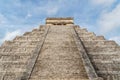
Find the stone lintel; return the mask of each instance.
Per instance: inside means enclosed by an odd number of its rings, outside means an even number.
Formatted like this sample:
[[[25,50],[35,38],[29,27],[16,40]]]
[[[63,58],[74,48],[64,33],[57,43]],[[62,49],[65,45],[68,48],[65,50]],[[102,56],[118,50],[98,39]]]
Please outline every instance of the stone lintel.
[[[72,17],[68,17],[64,18],[47,18],[46,21],[46,25],[73,25],[74,23],[74,21]]]
[[[53,17],[49,17],[45,19],[48,20],[73,20],[73,18],[71,17],[65,17],[67,18],[59,17],[60,18]]]

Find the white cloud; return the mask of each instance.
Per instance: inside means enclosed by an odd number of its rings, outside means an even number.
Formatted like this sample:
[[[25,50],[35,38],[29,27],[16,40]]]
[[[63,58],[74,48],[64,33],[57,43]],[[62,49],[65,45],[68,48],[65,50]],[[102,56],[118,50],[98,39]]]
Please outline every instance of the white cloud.
[[[38,14],[44,14],[48,16],[57,14],[57,13],[59,9],[59,7],[55,6],[57,7],[53,6],[46,6],[42,7],[40,6],[38,7],[37,7],[33,13]]]
[[[101,15],[99,21],[98,19],[98,24],[100,27],[100,31],[101,33],[105,33],[109,32],[114,29],[118,29],[116,28],[120,27],[120,4],[116,6],[113,10],[109,12],[105,12]]]
[[[6,40],[11,40],[17,36],[15,35],[21,35],[23,33],[19,30],[18,30],[11,32],[7,32],[3,38],[3,39],[0,40],[1,42],[1,43]]]
[[[0,24],[3,24],[7,22],[7,21],[6,17],[2,14],[0,12]]]
[[[120,46],[120,36],[116,36],[111,38],[108,40],[113,40],[116,41]]]
[[[33,16],[36,15],[34,16],[39,15],[46,15],[47,16],[56,15],[60,9],[62,5],[61,5],[59,1],[51,2],[52,1],[47,1],[46,4],[42,5],[43,6],[39,5],[35,5],[29,6],[32,8],[29,10],[29,14],[30,12]]]
[[[26,17],[24,18],[26,19],[32,17],[32,14],[31,13],[27,13]]]
[[[94,5],[107,6],[108,6],[114,3],[116,0],[91,0],[91,3]]]
[[[33,15],[29,13],[28,12],[27,17],[31,17]]]
[[[58,7],[54,7],[52,8],[48,8],[46,9],[47,15],[53,15],[57,13],[58,11]]]

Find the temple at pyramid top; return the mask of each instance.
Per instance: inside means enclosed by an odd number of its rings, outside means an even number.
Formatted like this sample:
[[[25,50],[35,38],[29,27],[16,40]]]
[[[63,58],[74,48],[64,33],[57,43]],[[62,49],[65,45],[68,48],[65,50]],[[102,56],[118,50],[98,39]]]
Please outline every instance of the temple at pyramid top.
[[[46,25],[73,25],[74,23],[74,21],[72,17],[68,17],[64,18],[47,18],[46,21]]]

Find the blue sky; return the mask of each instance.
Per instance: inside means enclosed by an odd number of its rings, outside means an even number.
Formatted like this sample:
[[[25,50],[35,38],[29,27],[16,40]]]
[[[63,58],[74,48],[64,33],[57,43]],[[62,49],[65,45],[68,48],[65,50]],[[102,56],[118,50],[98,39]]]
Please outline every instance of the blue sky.
[[[10,40],[14,38],[17,35],[22,35],[24,32],[32,30],[32,29],[37,27],[42,24],[45,24],[45,19],[48,17],[74,17],[75,24],[77,24],[84,28],[87,28],[89,31],[94,32],[98,35],[104,35],[106,39],[110,40],[114,40],[118,43],[120,44],[120,0],[0,0],[0,43],[1,43],[6,40]]]

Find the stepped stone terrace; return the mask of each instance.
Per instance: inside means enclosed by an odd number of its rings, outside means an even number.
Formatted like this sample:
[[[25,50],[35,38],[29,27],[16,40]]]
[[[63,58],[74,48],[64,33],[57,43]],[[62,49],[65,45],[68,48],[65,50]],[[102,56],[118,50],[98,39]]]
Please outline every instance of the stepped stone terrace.
[[[0,80],[120,80],[120,47],[115,41],[107,40],[102,36],[97,36],[92,32],[87,31],[87,29],[83,28],[82,29],[79,25],[75,25],[74,22],[73,18],[69,17],[67,18],[47,18],[46,20],[46,24],[44,25],[40,25],[39,29],[34,29],[30,32],[26,32],[21,36],[17,36],[11,41],[6,41],[1,45],[0,50]]]

